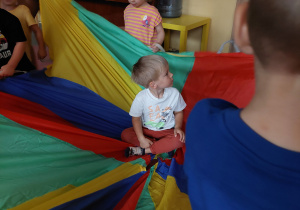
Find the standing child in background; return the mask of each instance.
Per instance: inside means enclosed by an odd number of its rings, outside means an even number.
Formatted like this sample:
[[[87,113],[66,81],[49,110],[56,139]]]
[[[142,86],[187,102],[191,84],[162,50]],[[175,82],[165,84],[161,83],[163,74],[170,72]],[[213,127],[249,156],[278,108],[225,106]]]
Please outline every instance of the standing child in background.
[[[162,26],[162,18],[160,14],[157,9],[153,6],[149,5],[146,0],[129,0],[129,4],[126,8],[124,12],[125,30],[127,32],[151,48],[154,53],[160,51],[157,45],[162,45],[164,40],[165,34],[164,30]]]
[[[34,54],[31,42],[31,32],[34,32],[38,45],[38,59],[42,60],[43,59],[47,56],[47,53],[44,41],[42,32],[31,13],[28,7],[24,5],[19,5],[17,4],[17,0],[1,0],[1,8],[6,10],[17,17],[20,21],[24,32],[27,39],[26,49],[25,50],[27,56],[31,62],[35,65],[34,58]]]
[[[133,67],[132,76],[133,81],[140,85],[144,86],[146,89],[139,92],[133,102],[129,113],[132,117],[133,127],[124,130],[121,135],[121,140],[140,146],[138,147],[130,147],[125,150],[125,156],[142,155],[149,153],[158,154],[174,150],[183,146],[185,141],[185,133],[181,130],[183,119],[183,109],[187,106],[178,90],[172,87],[173,83],[173,75],[169,70],[169,65],[165,58],[157,55],[150,55],[140,58],[138,61]]]
[[[22,29],[19,19],[5,10],[0,8],[0,66],[0,79],[11,76],[17,73],[19,74],[35,69],[35,68],[29,60],[25,54],[26,38]],[[17,69],[20,72],[16,72]]]

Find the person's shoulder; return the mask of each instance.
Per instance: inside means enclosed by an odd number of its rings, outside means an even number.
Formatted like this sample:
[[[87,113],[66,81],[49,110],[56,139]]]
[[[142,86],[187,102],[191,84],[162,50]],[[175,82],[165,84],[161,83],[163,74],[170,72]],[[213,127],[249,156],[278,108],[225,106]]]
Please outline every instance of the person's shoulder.
[[[5,21],[3,21],[3,22],[11,24],[14,24],[10,22],[12,21],[19,22],[19,20],[16,16],[5,10],[0,8],[1,12],[0,15],[1,13],[1,19],[4,19],[5,17]]]
[[[7,15],[9,15],[10,13],[5,10],[1,8],[0,9],[0,13],[1,17]],[[8,13],[9,14],[7,14],[7,13]]]
[[[29,10],[30,12],[30,9],[25,5],[21,4],[16,7],[17,8],[25,10]]]
[[[145,7],[157,10],[158,9],[154,6],[149,4]]]
[[[30,11],[29,8],[25,5],[18,5],[17,7],[12,10],[13,11],[23,11],[21,12],[25,11],[28,12],[26,11]]]
[[[157,13],[159,13],[157,8],[156,7],[149,4],[149,5],[146,6],[147,9],[153,11]]]
[[[225,118],[235,119],[236,114],[239,109],[236,106],[229,102],[221,99],[203,99],[198,102],[192,109],[190,113],[188,113],[188,117],[186,125],[186,132],[188,137],[189,135],[190,140],[192,139],[196,140],[198,138],[194,137],[200,132],[203,136],[210,135],[215,132],[224,127],[224,122]]]
[[[125,7],[125,11],[129,9],[135,8],[130,4]]]
[[[10,16],[8,17],[15,16],[13,15],[9,12],[4,9],[0,8],[0,15],[3,16]]]
[[[232,103],[222,99],[212,98],[206,98],[208,99],[203,99],[197,102],[197,104],[195,106],[196,109],[201,108],[205,108],[205,106],[208,110],[209,108],[212,112],[216,112],[221,111],[225,109],[232,108],[236,109],[237,107],[233,104]]]
[[[172,96],[170,95],[177,97],[178,97],[182,94],[178,91],[178,89],[174,87],[168,87],[170,88],[165,88],[165,94],[166,92],[168,96]]]
[[[136,95],[133,101],[131,106],[135,105],[136,107],[137,103],[140,107],[141,106],[145,103],[146,100],[145,100],[148,96],[147,97],[148,92],[147,94],[147,89],[143,89],[145,90],[142,90],[138,93]]]
[[[19,5],[17,8],[21,11],[23,11],[21,12],[27,15],[31,14],[30,15],[32,16],[30,9],[25,5]]]
[[[17,7],[10,11],[10,13],[17,17],[20,21],[24,21],[22,20],[29,18],[27,17],[33,18],[33,17],[30,10],[27,6],[23,5],[18,5]]]
[[[169,88],[165,88],[165,91],[174,93],[178,93],[179,95],[179,92],[177,88],[173,87],[167,87]]]
[[[147,94],[147,90],[149,89],[145,89],[141,90],[138,94],[137,92],[136,98],[138,98],[145,97]]]
[[[211,116],[220,114],[228,110],[234,110],[238,109],[235,105],[225,100],[221,99],[215,99],[212,98],[208,99],[204,99],[199,101],[193,108],[190,114],[191,118],[197,115],[197,116],[201,115],[204,118],[211,118]]]
[[[1,8],[0,9],[0,14],[2,14],[9,13],[7,11]]]

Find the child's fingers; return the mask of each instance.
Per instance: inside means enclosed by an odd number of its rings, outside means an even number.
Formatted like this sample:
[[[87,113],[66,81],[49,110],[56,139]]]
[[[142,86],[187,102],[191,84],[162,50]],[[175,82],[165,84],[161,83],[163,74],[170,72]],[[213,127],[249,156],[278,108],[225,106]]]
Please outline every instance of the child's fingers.
[[[180,141],[184,143],[185,141],[185,136],[183,132],[181,132],[180,135]]]
[[[155,53],[159,51],[159,49],[157,47],[156,49],[152,48],[152,51]]]
[[[185,143],[185,136],[184,132],[183,132],[179,130],[174,130],[174,136],[176,137],[178,133],[180,136],[179,140],[184,143]]]
[[[184,142],[185,140],[185,135],[186,134],[182,133],[182,138]]]
[[[148,139],[147,138],[149,146],[151,146],[153,143],[153,141],[152,141]]]
[[[182,133],[178,132],[179,136],[180,136],[179,139],[182,143],[183,138]],[[176,137],[176,136],[175,135],[175,137]]]
[[[184,142],[184,138],[181,134],[181,139],[180,137],[181,142]]]

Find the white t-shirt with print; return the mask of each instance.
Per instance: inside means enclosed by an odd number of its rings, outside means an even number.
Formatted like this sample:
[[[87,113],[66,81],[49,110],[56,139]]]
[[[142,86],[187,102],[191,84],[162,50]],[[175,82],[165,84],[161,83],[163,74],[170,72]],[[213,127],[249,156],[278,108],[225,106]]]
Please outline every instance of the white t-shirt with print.
[[[132,104],[129,114],[133,117],[141,117],[143,126],[151,130],[155,130],[156,131],[169,129],[174,127],[175,125],[174,110],[175,112],[182,111],[186,106],[186,104],[178,90],[175,88],[171,87],[164,89],[164,93],[162,98],[158,98],[152,95],[149,89],[145,89],[139,92],[136,96]]]

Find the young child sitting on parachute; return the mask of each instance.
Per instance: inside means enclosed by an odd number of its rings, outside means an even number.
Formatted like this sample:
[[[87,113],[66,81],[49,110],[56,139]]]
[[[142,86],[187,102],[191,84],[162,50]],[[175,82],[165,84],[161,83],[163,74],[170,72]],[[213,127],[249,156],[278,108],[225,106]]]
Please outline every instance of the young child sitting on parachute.
[[[126,157],[134,155],[144,155],[149,153],[156,154],[165,153],[184,146],[185,140],[185,135],[182,130],[183,114],[183,109],[187,106],[178,90],[172,87],[173,83],[173,75],[169,70],[169,66],[167,60],[161,56],[155,55],[149,55],[140,58],[137,63],[133,66],[132,76],[132,80],[138,84],[147,88],[139,92],[133,102],[129,113],[132,117],[133,127],[124,130],[121,135],[121,140],[137,145],[137,147],[128,147],[125,152]]]

